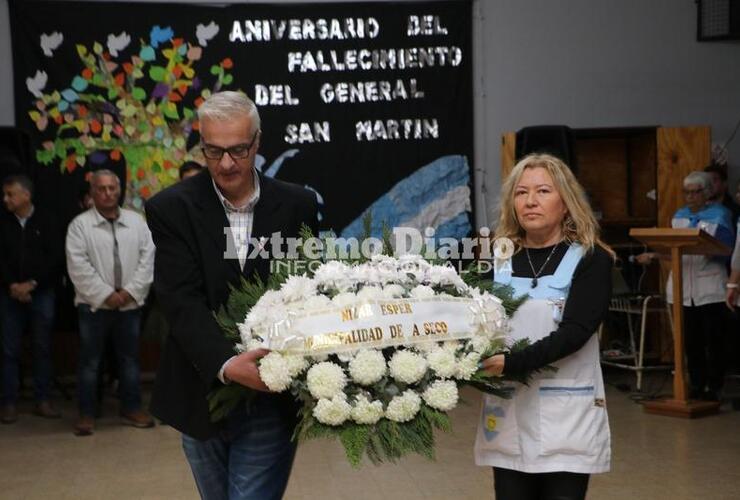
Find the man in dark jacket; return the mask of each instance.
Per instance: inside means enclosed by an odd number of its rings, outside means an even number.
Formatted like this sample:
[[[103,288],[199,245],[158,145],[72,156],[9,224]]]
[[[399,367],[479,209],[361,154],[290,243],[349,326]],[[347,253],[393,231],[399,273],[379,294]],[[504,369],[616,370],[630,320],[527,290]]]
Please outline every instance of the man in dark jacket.
[[[302,222],[317,227],[317,202],[314,194],[302,187],[258,175],[254,165],[260,139],[259,115],[253,102],[239,92],[214,93],[198,110],[203,150],[208,169],[167,189],[146,202],[147,219],[156,248],[155,258],[154,289],[166,315],[170,328],[156,379],[151,409],[156,416],[183,433],[183,445],[202,499],[281,499],[288,480],[295,450],[291,437],[295,425],[297,408],[290,395],[268,393],[257,371],[257,360],[267,352],[260,350],[235,355],[233,343],[226,339],[212,314],[227,301],[230,286],[238,286],[242,278],[250,278],[256,273],[265,278],[269,271],[269,259],[248,258],[250,241],[265,239],[276,232],[289,237],[298,235]],[[240,384],[256,392],[248,408],[243,403],[223,422],[215,425],[210,419],[207,396],[214,389],[224,384]]]
[[[3,201],[10,214],[5,215],[0,223],[0,314],[2,318],[3,342],[3,393],[1,422],[7,424],[17,421],[17,406],[19,379],[19,360],[21,352],[23,330],[30,324],[33,340],[34,396],[36,403],[33,414],[48,418],[58,418],[61,414],[49,403],[52,374],[51,347],[51,335],[55,313],[55,284],[59,277],[61,261],[61,236],[55,223],[49,214],[38,209],[32,202],[33,184],[24,174],[7,177],[3,183]]]

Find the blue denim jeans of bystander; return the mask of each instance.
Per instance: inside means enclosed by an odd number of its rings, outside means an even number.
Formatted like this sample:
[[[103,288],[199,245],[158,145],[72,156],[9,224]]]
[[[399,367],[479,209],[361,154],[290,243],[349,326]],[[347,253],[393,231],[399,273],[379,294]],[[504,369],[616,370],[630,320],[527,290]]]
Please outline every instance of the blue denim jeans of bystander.
[[[96,413],[96,393],[98,381],[98,373],[107,335],[112,335],[113,344],[119,369],[119,394],[122,413],[131,413],[141,409],[140,373],[139,364],[139,343],[141,311],[137,309],[124,311],[99,309],[93,312],[87,304],[78,305],[80,342],[78,385],[80,415],[94,417]]]
[[[2,318],[3,346],[3,405],[14,405],[18,399],[19,377],[19,362],[21,357],[23,333],[28,326],[32,336],[34,392],[34,398],[37,403],[49,400],[52,375],[51,342],[52,329],[55,315],[55,294],[53,288],[42,288],[33,291],[31,303],[25,303],[12,299],[4,289],[0,294],[0,317]]]

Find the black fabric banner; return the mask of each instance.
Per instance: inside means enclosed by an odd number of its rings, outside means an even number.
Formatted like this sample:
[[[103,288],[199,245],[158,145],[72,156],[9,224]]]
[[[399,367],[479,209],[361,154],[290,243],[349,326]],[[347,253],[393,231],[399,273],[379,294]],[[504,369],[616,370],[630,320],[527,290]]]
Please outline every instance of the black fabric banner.
[[[201,160],[195,110],[204,97],[217,90],[242,90],[258,103],[263,131],[258,168],[265,174],[315,189],[321,204],[322,227],[347,237],[360,235],[362,213],[371,208],[376,234],[382,224],[436,228],[436,236],[462,237],[471,232],[473,127],[472,100],[471,2],[467,1],[274,5],[258,4],[215,6],[139,3],[10,1],[17,125],[30,133],[39,195],[67,214],[76,211],[76,195],[87,172],[105,166],[126,174],[126,204],[140,210],[148,197],[176,181],[178,166],[187,159]]]

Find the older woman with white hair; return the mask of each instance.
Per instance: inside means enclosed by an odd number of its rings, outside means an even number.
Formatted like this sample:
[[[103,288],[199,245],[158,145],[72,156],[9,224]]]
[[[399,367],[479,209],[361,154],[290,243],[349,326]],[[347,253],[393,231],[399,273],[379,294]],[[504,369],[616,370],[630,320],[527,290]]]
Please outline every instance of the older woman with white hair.
[[[725,285],[727,281],[727,258],[699,255],[684,255],[682,263],[683,285],[683,304],[687,359],[690,382],[690,399],[717,400],[724,379],[723,338],[725,319],[724,303],[726,298]],[[735,235],[730,211],[721,204],[709,202],[712,191],[711,178],[706,172],[693,171],[683,179],[683,189],[686,205],[676,212],[672,220],[672,228],[700,228],[729,246],[734,246]],[[636,260],[643,265],[657,258],[669,258],[652,251],[637,256]],[[673,304],[671,275],[666,286],[667,301]]]

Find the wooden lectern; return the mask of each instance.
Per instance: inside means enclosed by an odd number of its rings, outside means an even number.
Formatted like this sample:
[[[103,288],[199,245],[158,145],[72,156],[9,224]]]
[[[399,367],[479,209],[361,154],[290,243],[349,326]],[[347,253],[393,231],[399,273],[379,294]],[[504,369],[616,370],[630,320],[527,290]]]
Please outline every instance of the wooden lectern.
[[[684,348],[682,294],[682,255],[687,254],[716,255],[731,255],[732,249],[704,231],[697,228],[674,229],[670,228],[634,228],[629,231],[630,236],[654,249],[671,255],[671,268],[673,279],[673,310],[674,367],[673,398],[645,402],[643,407],[645,412],[663,415],[691,418],[719,413],[719,402],[694,401],[688,400],[684,366]]]

